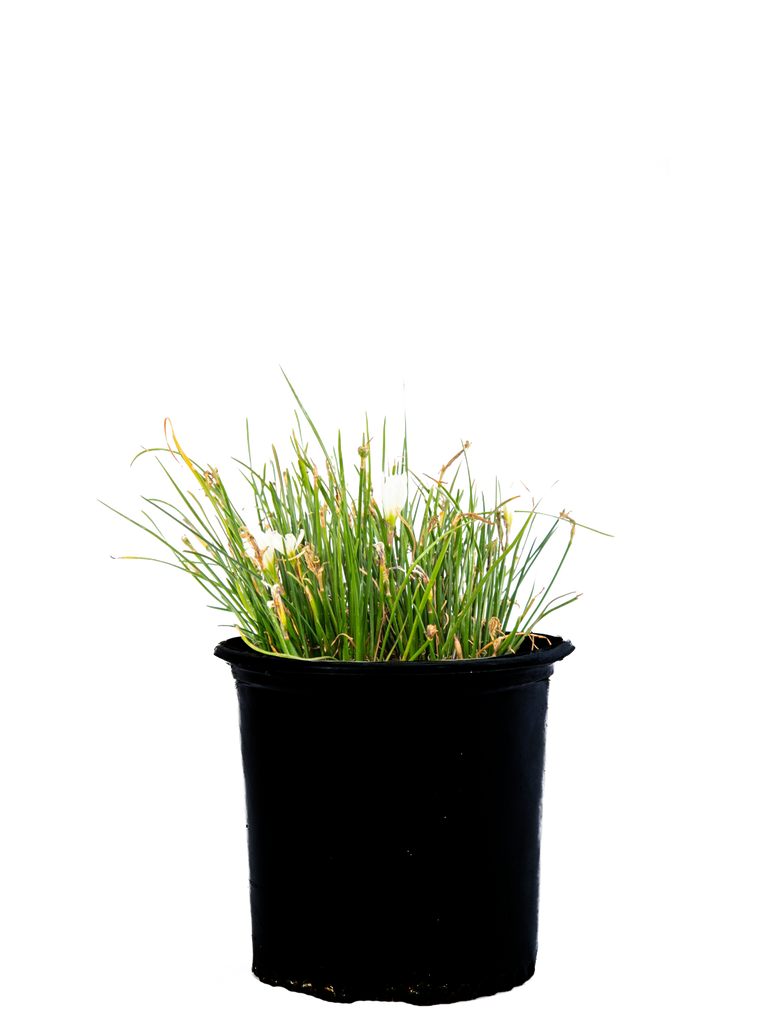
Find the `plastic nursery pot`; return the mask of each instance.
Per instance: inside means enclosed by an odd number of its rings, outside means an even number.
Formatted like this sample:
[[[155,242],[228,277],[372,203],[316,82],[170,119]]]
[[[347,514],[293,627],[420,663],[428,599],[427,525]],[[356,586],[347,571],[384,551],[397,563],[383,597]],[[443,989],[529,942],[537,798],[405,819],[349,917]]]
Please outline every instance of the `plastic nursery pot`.
[[[253,973],[263,982],[334,1001],[395,1000],[418,1004],[449,1003],[509,990],[533,976],[537,951],[541,808],[548,687],[554,664],[575,650],[571,642],[551,636],[505,657],[437,662],[310,662],[259,655],[238,638],[218,644],[214,654],[230,664],[237,685],[246,794],[253,943]]]

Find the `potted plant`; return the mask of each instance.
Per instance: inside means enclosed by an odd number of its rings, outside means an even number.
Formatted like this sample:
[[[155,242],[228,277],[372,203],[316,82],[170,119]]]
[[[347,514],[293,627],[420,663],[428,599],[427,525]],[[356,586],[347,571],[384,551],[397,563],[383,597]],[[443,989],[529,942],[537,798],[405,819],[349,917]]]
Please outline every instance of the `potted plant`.
[[[387,456],[385,423],[378,456],[367,426],[352,467],[345,463],[341,443],[327,449],[289,381],[299,408],[320,449],[316,462],[299,428],[291,437],[294,461],[284,470],[273,447],[271,471],[254,467],[248,433],[248,462],[236,460],[252,494],[252,507],[237,509],[217,469],[191,460],[166,420],[166,449],[193,477],[198,490],[186,492],[163,465],[178,503],[144,499],[175,524],[182,543],[173,543],[156,527],[133,522],[159,539],[220,609],[232,613],[238,636],[219,644],[213,653],[231,666],[238,693],[246,797],[255,975],[264,982],[335,1001],[374,999],[426,1004],[451,1002],[509,990],[532,977],[536,961],[541,807],[548,687],[554,664],[575,649],[569,640],[535,631],[544,617],[581,595],[549,596],[579,526],[566,511],[555,514],[517,506],[521,493],[503,493],[497,481],[493,503],[486,503],[470,475],[466,442],[434,477],[418,477],[408,465],[407,434],[399,458]],[[550,581],[538,589],[532,579],[538,558],[564,522],[568,540]],[[541,539],[534,528],[551,519]]]

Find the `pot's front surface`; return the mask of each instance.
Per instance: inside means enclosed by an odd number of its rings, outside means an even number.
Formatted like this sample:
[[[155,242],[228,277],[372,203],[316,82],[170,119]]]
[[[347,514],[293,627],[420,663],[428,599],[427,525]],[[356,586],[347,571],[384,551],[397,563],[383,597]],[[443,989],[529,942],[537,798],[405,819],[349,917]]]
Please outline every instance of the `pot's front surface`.
[[[414,674],[406,690],[401,686],[404,666],[390,665],[392,686],[379,671],[375,682],[353,686],[291,684],[282,665],[278,684],[270,666],[237,682],[248,817],[255,974],[263,981],[334,1000],[381,999],[427,1004],[469,999],[519,986],[533,974],[536,958],[541,804],[548,683],[553,659],[537,669],[541,678],[488,684],[476,664],[461,684],[447,682],[441,693],[433,676],[422,687]]]

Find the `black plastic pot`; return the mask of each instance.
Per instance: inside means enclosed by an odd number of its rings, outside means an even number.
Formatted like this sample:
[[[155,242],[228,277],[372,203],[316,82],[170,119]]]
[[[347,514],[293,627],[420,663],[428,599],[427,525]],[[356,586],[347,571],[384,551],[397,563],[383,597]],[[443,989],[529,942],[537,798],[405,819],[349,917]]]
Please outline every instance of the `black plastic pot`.
[[[575,650],[571,642],[551,636],[506,657],[440,662],[306,662],[258,655],[237,638],[218,645],[214,653],[231,665],[238,692],[246,792],[255,975],[262,981],[337,1002],[371,999],[426,1004],[454,1002],[505,991],[526,982],[534,973],[537,945],[541,807],[548,687],[554,664]]]

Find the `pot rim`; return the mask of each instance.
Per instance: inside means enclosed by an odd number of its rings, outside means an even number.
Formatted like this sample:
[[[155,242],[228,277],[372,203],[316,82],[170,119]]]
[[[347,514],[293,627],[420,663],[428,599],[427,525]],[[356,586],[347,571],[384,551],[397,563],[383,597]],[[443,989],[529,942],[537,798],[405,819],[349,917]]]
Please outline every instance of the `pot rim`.
[[[414,682],[419,678],[437,683],[448,677],[464,677],[477,674],[497,676],[503,674],[508,683],[524,683],[551,676],[553,664],[565,658],[576,649],[571,642],[559,636],[538,634],[537,639],[541,646],[535,650],[493,657],[436,661],[315,661],[260,654],[249,647],[239,636],[220,642],[213,651],[214,655],[229,664],[237,681],[270,685],[266,679],[271,676],[279,687],[279,678],[290,684],[295,683],[298,678],[310,680],[352,680],[362,676],[372,679],[387,675]]]

